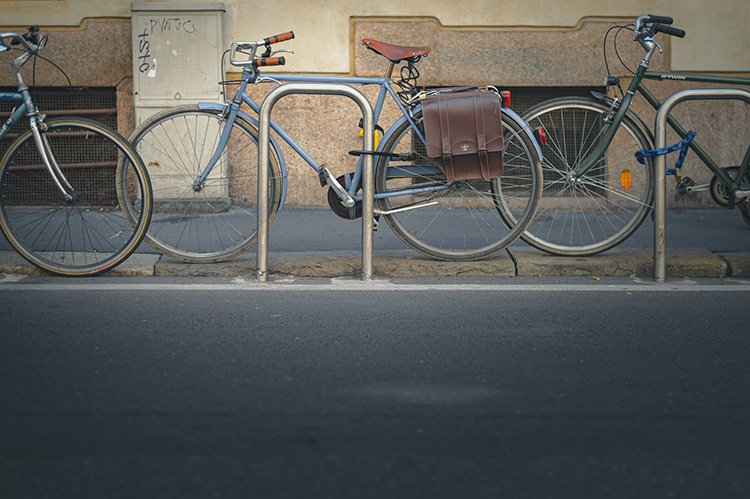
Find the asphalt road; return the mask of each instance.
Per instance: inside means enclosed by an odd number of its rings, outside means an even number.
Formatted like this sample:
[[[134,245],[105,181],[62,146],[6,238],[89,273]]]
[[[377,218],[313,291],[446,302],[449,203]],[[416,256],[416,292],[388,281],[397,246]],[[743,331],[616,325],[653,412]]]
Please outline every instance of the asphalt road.
[[[663,287],[624,279],[437,281],[377,283],[303,281],[266,286],[238,281],[123,279],[70,280],[0,277],[0,492],[1,498],[86,497],[224,498],[513,497],[750,497],[750,340],[746,320],[750,281],[679,281]]]

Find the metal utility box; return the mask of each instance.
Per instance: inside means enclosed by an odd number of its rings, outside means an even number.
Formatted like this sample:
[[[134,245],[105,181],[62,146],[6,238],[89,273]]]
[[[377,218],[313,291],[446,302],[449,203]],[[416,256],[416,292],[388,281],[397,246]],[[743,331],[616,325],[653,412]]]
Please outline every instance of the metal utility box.
[[[138,125],[149,116],[162,109],[178,105],[203,101],[222,101],[221,86],[221,56],[224,48],[222,26],[222,15],[226,11],[222,3],[153,2],[151,3],[132,3],[132,41],[134,89],[136,121]]]

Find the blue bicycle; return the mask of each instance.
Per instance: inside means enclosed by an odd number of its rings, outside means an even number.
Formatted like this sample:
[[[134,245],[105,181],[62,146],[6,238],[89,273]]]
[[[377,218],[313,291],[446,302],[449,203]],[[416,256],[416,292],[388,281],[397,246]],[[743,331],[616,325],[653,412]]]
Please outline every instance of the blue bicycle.
[[[531,221],[542,186],[541,153],[533,132],[517,114],[503,105],[501,114],[505,135],[504,176],[487,181],[459,181],[448,184],[442,171],[426,154],[420,102],[429,92],[417,87],[417,62],[431,51],[425,47],[405,47],[364,39],[365,46],[388,60],[384,77],[335,77],[276,74],[263,76],[260,67],[285,64],[271,45],[294,37],[291,32],[257,41],[232,43],[230,63],[243,69],[234,98],[224,103],[203,103],[178,107],[160,112],[142,124],[130,138],[147,165],[154,187],[154,216],[145,240],[160,252],[178,260],[192,262],[215,262],[235,257],[255,245],[257,232],[256,199],[257,195],[258,105],[246,92],[248,85],[270,82],[306,82],[380,86],[373,112],[377,124],[387,96],[393,100],[402,115],[385,130],[375,153],[375,222],[382,217],[403,242],[424,254],[437,259],[459,261],[480,259],[497,253],[514,241]],[[287,168],[278,140],[285,142],[319,175],[321,186],[328,186],[329,207],[340,217],[353,220],[361,216],[362,151],[350,152],[360,156],[352,173],[336,177],[314,159],[277,122],[269,123],[277,138],[271,140],[269,165],[269,218],[271,222],[284,203],[287,189]],[[390,78],[396,65],[400,65],[399,79]]]
[[[152,195],[147,172],[139,156],[123,136],[101,123],[78,117],[48,119],[36,108],[21,74],[21,67],[44,47],[46,39],[34,25],[26,34],[0,33],[0,52],[5,52],[16,46],[22,53],[12,64],[18,85],[18,92],[0,93],[0,100],[16,103],[16,107],[0,128],[0,150],[4,150],[0,162],[0,229],[20,255],[47,272],[67,276],[89,276],[111,269],[125,260],[137,247],[145,235],[151,214]],[[27,120],[28,127],[14,126],[23,124]]]

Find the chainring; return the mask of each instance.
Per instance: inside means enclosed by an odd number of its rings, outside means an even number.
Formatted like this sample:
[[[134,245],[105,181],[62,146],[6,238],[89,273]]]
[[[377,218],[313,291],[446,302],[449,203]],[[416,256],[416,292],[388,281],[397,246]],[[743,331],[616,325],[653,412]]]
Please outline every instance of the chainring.
[[[349,220],[354,220],[362,217],[362,201],[357,201],[353,207],[347,207],[342,204],[341,200],[335,191],[330,186],[327,195],[328,204],[333,212],[340,217]],[[352,172],[341,176],[336,179],[339,183],[347,189],[351,186]]]
[[[710,192],[711,196],[716,203],[723,207],[729,207],[729,198],[726,187],[716,175],[714,175],[711,180],[710,185]],[[736,176],[739,169],[738,167],[727,167],[722,169],[726,174],[733,178]]]
[[[710,193],[715,202],[721,206],[728,208],[729,206],[729,197],[725,186],[715,174],[710,181]],[[737,166],[721,168],[725,173],[733,179],[737,176],[739,169]],[[746,176],[741,183],[750,183],[750,179]]]

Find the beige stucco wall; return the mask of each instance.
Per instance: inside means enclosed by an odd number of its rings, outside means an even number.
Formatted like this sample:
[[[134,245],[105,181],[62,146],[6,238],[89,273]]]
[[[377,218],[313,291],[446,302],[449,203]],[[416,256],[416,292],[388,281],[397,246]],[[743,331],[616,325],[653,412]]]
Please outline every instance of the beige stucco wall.
[[[297,0],[267,1],[223,0],[227,10],[225,18],[226,42],[237,39],[249,39],[291,29],[297,33],[298,39],[288,44],[298,54],[291,59],[287,69],[294,71],[336,73],[350,72],[350,17],[384,16],[417,17],[431,16],[445,27],[462,27],[489,28],[504,30],[525,27],[544,29],[576,29],[584,18],[599,17],[619,17],[629,19],[641,14],[654,13],[674,16],[677,25],[688,32],[688,37],[673,44],[671,66],[672,70],[743,72],[750,71],[750,31],[746,27],[750,14],[750,0],[629,0],[625,2],[602,2],[598,0],[528,0],[521,2],[506,0],[419,0],[381,0],[377,2],[358,0]],[[124,0],[0,0],[1,26],[20,26],[36,23],[45,25],[68,26],[78,25],[85,17],[129,17],[131,2]],[[471,56],[472,48],[468,46],[466,56]]]
[[[525,2],[465,0],[457,10],[455,0],[398,2],[386,0],[380,2],[292,0],[277,2],[256,2],[225,0],[224,30],[225,46],[233,39],[249,39],[293,29],[298,38],[282,45],[296,50],[284,71],[381,75],[386,61],[361,45],[360,39],[368,37],[399,43],[431,46],[433,52],[420,62],[421,85],[449,85],[554,86],[601,85],[605,73],[601,52],[602,37],[609,26],[648,12],[673,15],[689,35],[683,40],[665,41],[665,54],[655,57],[651,69],[662,69],[750,73],[750,32],[741,24],[750,18],[750,0],[688,0],[630,1],[620,5],[581,0],[574,1],[530,0]],[[75,85],[117,86],[119,129],[127,135],[133,128],[132,70],[130,4],[121,0],[0,0],[0,32],[38,22],[51,36],[45,55],[64,67]],[[350,171],[354,166],[346,151],[362,146],[357,137],[358,110],[349,100],[318,96],[294,96],[280,102],[273,115],[320,163],[325,163],[337,175]],[[679,119],[698,131],[702,143],[710,145],[710,153],[725,166],[738,163],[749,140],[750,107],[742,103],[695,103],[678,110]],[[325,205],[325,191],[305,163],[283,145],[290,172],[288,204]],[[625,35],[620,44],[623,56],[632,67],[638,63],[643,51]],[[36,82],[41,85],[64,85],[59,73],[41,63]],[[670,200],[670,206],[704,206],[712,204],[707,194]],[[671,82],[649,85],[660,99],[686,86]],[[708,182],[704,167],[689,157],[687,169],[699,182]],[[14,84],[6,61],[10,54],[0,55],[0,85]],[[654,114],[642,104],[635,105],[650,126]],[[259,102],[271,87],[267,84],[251,90]],[[387,125],[396,114],[393,108],[386,108],[380,124]],[[621,77],[628,75],[613,58],[612,70]],[[331,124],[335,124],[337,144],[330,144]]]

